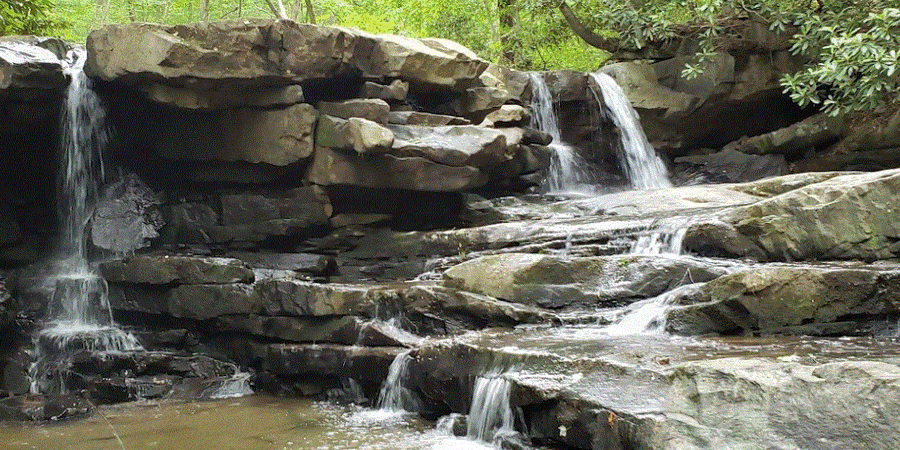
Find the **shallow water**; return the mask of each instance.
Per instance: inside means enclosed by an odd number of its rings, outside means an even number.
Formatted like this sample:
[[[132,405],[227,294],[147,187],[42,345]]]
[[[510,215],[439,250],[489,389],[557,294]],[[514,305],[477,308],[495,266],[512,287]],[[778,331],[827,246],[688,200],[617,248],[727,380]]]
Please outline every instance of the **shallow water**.
[[[413,416],[310,401],[306,399],[279,398],[261,395],[215,401],[190,402],[132,403],[103,407],[87,419],[55,424],[32,425],[0,424],[0,449],[77,450],[137,449],[236,450],[323,450],[380,449],[421,450],[431,449],[450,450],[477,450],[491,448],[485,444],[451,436],[447,431],[435,429],[433,424]],[[117,442],[116,434],[122,440],[122,446]]]

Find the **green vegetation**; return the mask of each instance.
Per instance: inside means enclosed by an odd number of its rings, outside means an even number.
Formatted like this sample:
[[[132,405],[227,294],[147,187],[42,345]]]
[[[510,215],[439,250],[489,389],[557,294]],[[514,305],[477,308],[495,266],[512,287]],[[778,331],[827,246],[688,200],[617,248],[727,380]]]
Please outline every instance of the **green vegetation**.
[[[684,70],[687,77],[698,75],[717,52],[755,45],[745,34],[751,22],[789,39],[789,50],[809,61],[799,71],[782,79],[785,90],[800,105],[814,104],[833,114],[844,114],[898,104],[900,88],[900,11],[891,0],[743,0],[0,0],[0,34],[31,33],[56,34],[70,41],[82,42],[89,31],[107,23],[134,21],[177,23],[245,17],[287,17],[329,25],[347,26],[379,33],[442,37],[458,41],[490,60],[522,69],[541,70],[564,68],[587,71],[597,69],[609,59],[659,58],[672,55],[677,43],[687,43],[696,50],[694,61]]]

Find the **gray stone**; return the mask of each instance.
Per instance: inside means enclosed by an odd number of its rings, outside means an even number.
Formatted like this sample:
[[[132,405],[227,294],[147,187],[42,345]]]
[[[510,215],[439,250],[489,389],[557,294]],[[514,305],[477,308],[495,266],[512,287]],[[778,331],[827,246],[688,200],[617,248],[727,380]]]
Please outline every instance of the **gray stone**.
[[[252,283],[254,279],[253,271],[243,262],[237,259],[198,256],[162,255],[134,255],[123,259],[101,263],[100,267],[101,273],[107,281],[117,283],[154,284],[160,285],[175,284],[213,284]]]
[[[389,129],[394,133],[395,139],[391,153],[398,156],[414,156],[423,157],[435,162],[455,166],[491,167],[511,159],[523,137],[522,129],[507,129],[501,130],[472,126],[454,126],[432,127],[390,125]]]
[[[217,285],[205,284],[203,285],[183,285],[170,289],[166,297],[166,313],[174,317],[198,320],[206,320],[225,315],[242,314],[253,314],[261,311],[261,300],[253,285],[243,284],[221,284]]]
[[[398,79],[393,81],[388,85],[383,85],[369,81],[365,81],[360,88],[359,96],[362,98],[389,100],[405,100],[409,90],[409,83]]]
[[[130,253],[150,245],[151,240],[159,236],[158,230],[164,225],[159,209],[162,200],[158,194],[154,192],[136,175],[128,174],[105,188],[101,199],[95,206],[91,223],[91,242],[97,247],[120,254]]]
[[[799,159],[808,149],[822,148],[835,142],[846,133],[844,119],[840,117],[832,117],[823,113],[810,117],[787,127],[761,135],[736,141],[726,146],[725,150],[735,150],[742,153],[759,155],[780,154],[793,159]]]
[[[359,340],[355,344],[372,347],[401,347],[414,348],[423,341],[420,337],[396,327],[388,325],[374,319],[363,324],[359,334]]]
[[[280,86],[250,86],[243,89],[223,90],[196,90],[188,88],[176,87],[158,83],[149,82],[140,86],[141,91],[152,101],[181,108],[206,110],[251,107],[261,108],[284,107],[300,103],[304,100],[302,87],[298,85]]]
[[[48,48],[59,47],[65,48],[66,44],[61,41],[50,38],[18,36],[0,38],[0,96],[12,95],[12,91],[19,91],[16,96],[23,99],[29,99],[43,96],[45,92],[63,88],[69,83],[63,72],[65,52],[55,52]]]
[[[302,187],[283,191],[251,191],[240,193],[221,195],[222,214],[221,223],[226,226],[252,224],[281,219],[288,219],[301,220],[311,226],[326,223],[328,214],[326,205],[322,201],[327,201],[314,187]]]
[[[389,154],[377,155],[355,156],[321,147],[315,152],[312,164],[308,170],[306,178],[313,183],[324,186],[333,185],[347,185],[374,188],[382,188],[405,189],[421,191],[446,191],[450,192],[470,189],[484,185],[487,180],[477,168],[466,166],[452,166],[436,163],[428,159],[419,157],[397,157]]]
[[[217,317],[217,324],[220,329],[227,331],[236,331],[263,337],[273,338],[293,342],[329,343],[349,345],[354,345],[359,342],[361,330],[365,327],[355,316],[325,317],[269,317],[256,315],[244,316],[229,315]]]
[[[256,284],[256,291],[267,315],[311,316],[346,315],[364,314],[372,310],[374,305],[370,287],[362,285],[328,284],[321,284],[297,280],[282,279],[262,280]]]
[[[243,161],[251,163],[266,163],[276,166],[284,166],[304,160],[312,154],[314,125],[317,119],[317,111],[309,104],[298,104],[281,109],[264,110],[254,109],[233,109],[177,116],[161,134],[155,145],[156,152],[164,158],[206,161]]]
[[[870,270],[773,267],[749,270],[721,277],[706,284],[694,300],[698,304],[677,308],[670,312],[667,327],[672,330],[692,334],[767,331],[804,324],[834,322],[848,317],[861,316],[878,317],[899,312],[897,298],[875,295],[885,276],[896,279],[896,274]]]
[[[345,346],[330,344],[270,344],[254,348],[254,356],[264,361],[262,368],[279,375],[312,375],[318,377],[328,376],[354,379],[361,382],[379,384],[387,377],[388,369],[396,356],[406,350],[398,347],[373,347]]]
[[[319,120],[317,128],[316,144],[320,147],[341,150],[350,150],[360,154],[373,154],[384,153],[390,150],[394,140],[394,135],[392,131],[368,119],[353,117],[347,120],[324,115]]]
[[[435,127],[449,125],[470,125],[471,121],[462,117],[434,114],[415,111],[393,111],[389,113],[388,123],[398,125],[414,125]]]
[[[390,107],[385,101],[377,99],[352,99],[339,102],[319,102],[317,108],[321,114],[343,119],[349,119],[355,117],[363,118],[380,124],[384,124],[388,123],[388,116],[390,111]]]
[[[525,126],[529,124],[531,120],[531,116],[530,112],[520,105],[502,105],[499,109],[490,112],[479,126],[496,127],[512,127]]]
[[[702,172],[710,178],[716,181],[733,182],[745,182],[783,175],[788,172],[788,165],[783,155],[749,155],[726,147],[725,150],[710,155],[681,157],[675,159],[675,163],[685,163],[702,166]]]
[[[227,256],[241,260],[252,267],[273,270],[283,270],[320,275],[326,275],[334,264],[333,258],[324,255],[304,253],[280,253],[258,252],[229,252]]]
[[[477,258],[452,267],[444,273],[444,283],[449,286],[482,294],[513,302],[556,308],[577,304],[619,304],[636,299],[653,297],[683,284],[712,280],[724,274],[724,270],[690,259],[662,255],[654,256],[614,256],[563,258],[537,254],[506,253]]]

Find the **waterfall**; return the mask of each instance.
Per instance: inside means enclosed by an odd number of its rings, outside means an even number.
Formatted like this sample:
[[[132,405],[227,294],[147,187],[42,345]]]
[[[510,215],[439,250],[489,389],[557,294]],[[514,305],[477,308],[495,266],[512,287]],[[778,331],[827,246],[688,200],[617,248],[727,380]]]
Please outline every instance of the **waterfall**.
[[[468,415],[467,434],[469,438],[491,443],[495,443],[505,436],[517,435],[514,426],[514,415],[510,404],[511,384],[508,380],[500,377],[478,377],[475,382],[472,401]]]
[[[532,126],[537,129],[548,134],[553,138],[549,146],[551,150],[551,161],[545,185],[550,192],[565,192],[574,190],[586,184],[590,184],[589,164],[581,157],[573,147],[563,142],[553,106],[552,96],[543,78],[537,73],[529,73],[532,90]]]
[[[663,254],[680,254],[682,250],[682,246],[684,238],[687,232],[687,226],[668,231],[656,231],[646,235],[639,236],[633,245],[630,250],[630,254],[652,255]]]
[[[671,187],[664,164],[648,141],[641,127],[637,113],[631,105],[630,101],[613,78],[603,73],[589,74],[601,92],[597,102],[605,107],[620,133],[620,153],[619,161],[625,174],[634,189],[654,189]]]
[[[70,54],[74,62],[66,71],[70,79],[62,119],[61,156],[59,182],[57,195],[62,227],[57,259],[50,280],[54,285],[48,308],[48,321],[36,338],[35,361],[31,368],[33,390],[42,392],[56,384],[59,390],[65,391],[63,374],[73,353],[82,350],[96,352],[134,350],[140,348],[134,336],[114,326],[109,302],[106,282],[90,265],[87,256],[87,230],[97,199],[99,182],[103,176],[102,153],[108,138],[103,107],[99,98],[92,88],[91,81],[83,72],[84,52],[80,51]]]

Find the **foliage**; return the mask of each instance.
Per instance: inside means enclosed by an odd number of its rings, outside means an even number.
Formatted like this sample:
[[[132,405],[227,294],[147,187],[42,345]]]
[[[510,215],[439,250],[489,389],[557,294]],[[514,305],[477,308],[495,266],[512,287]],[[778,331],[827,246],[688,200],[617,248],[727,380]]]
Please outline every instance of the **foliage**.
[[[54,34],[64,23],[52,17],[50,13],[52,6],[51,0],[0,0],[0,35],[21,34]]]

